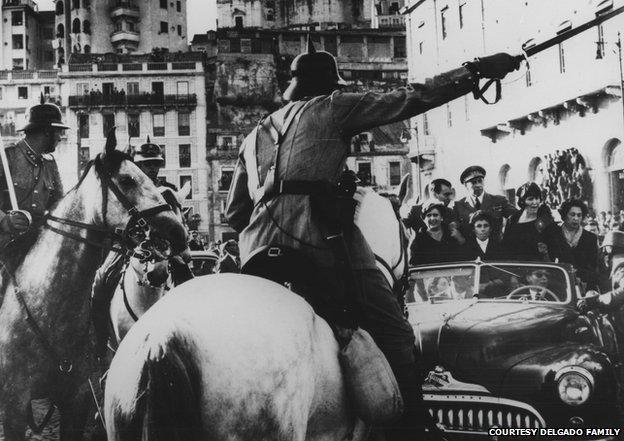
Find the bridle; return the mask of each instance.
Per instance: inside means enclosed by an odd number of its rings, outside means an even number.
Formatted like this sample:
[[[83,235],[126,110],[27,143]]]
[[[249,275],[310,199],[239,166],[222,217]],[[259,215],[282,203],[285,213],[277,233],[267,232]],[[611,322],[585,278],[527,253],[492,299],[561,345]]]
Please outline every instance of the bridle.
[[[119,284],[122,294],[123,301],[127,312],[134,321],[138,321],[138,316],[133,309],[130,304],[127,294],[125,286],[125,277],[128,270],[132,265],[131,264],[130,259],[128,259],[125,264],[122,272]],[[153,289],[163,289],[166,291],[170,291],[170,285],[167,284],[171,276],[169,275],[168,280],[165,280],[162,285],[158,286],[151,285],[149,282],[147,283],[140,279],[136,281],[139,286],[146,286]],[[146,265],[146,269],[145,273],[147,274],[147,263],[150,259],[144,260],[139,260]],[[136,268],[132,267],[132,269],[138,276],[138,272]],[[170,275],[171,269],[168,267],[168,271]]]
[[[55,216],[47,213],[44,217],[43,227],[59,235],[109,251],[113,251],[122,254],[127,257],[134,256],[141,258],[147,257],[140,251],[134,251],[132,234],[137,231],[146,235],[149,231],[149,222],[152,217],[162,212],[173,211],[169,204],[161,204],[145,210],[138,210],[121,191],[113,181],[107,169],[96,172],[100,178],[103,198],[102,214],[104,225],[89,224]],[[62,357],[60,353],[53,347],[30,311],[15,279],[12,273],[11,275],[17,300],[24,312],[28,324],[51,359],[55,362],[60,374],[67,377],[73,370],[73,363],[70,359]],[[112,232],[106,227],[106,216],[108,201],[108,189],[110,189],[118,200],[131,216],[123,230]],[[105,239],[101,243],[50,225],[50,221],[104,235]],[[72,190],[78,190],[93,165],[100,157],[90,162],[76,185]],[[112,241],[117,241],[128,248],[112,245]]]
[[[134,249],[136,245],[133,235],[140,234],[147,235],[149,228],[149,219],[160,213],[173,210],[169,204],[165,203],[143,210],[138,210],[121,191],[117,185],[113,182],[111,176],[105,169],[98,173],[101,181],[102,197],[102,213],[103,225],[90,224],[59,217],[48,213],[44,217],[44,227],[62,236],[109,251],[113,251],[129,257],[134,256],[141,258],[146,257],[138,254]],[[108,205],[108,192],[109,188],[117,199],[130,215],[130,219],[123,230],[117,228],[113,233],[106,225],[106,217]],[[100,234],[105,237],[101,243],[64,230],[49,224],[50,220],[61,225],[65,225]],[[91,161],[73,190],[78,189],[94,163]],[[124,247],[113,245],[114,242],[122,243]]]

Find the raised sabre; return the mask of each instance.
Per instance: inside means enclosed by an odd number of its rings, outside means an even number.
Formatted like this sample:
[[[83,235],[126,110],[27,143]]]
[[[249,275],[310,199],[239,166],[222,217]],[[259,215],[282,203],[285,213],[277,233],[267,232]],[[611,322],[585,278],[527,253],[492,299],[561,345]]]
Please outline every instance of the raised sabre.
[[[19,210],[18,203],[16,195],[13,181],[7,157],[4,146],[4,142],[0,133],[0,158],[4,172],[12,210]]]
[[[616,16],[624,12],[624,5],[607,12],[597,15],[593,19],[561,32],[551,38],[535,44],[528,44],[531,40],[524,43],[522,47],[522,53],[514,56],[517,61],[520,62],[543,51],[570,39],[575,36]],[[482,88],[477,84],[473,92],[476,99],[480,99],[487,104],[495,104],[501,99],[501,79],[489,79]],[[493,102],[489,102],[483,95],[493,83],[496,87],[496,97]]]

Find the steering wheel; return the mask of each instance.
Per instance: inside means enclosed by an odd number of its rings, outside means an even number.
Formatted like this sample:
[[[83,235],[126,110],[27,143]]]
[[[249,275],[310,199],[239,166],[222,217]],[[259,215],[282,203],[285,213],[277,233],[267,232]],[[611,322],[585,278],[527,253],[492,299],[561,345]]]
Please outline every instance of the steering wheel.
[[[528,294],[530,299],[530,290],[533,289],[539,293],[535,300],[542,300],[559,301],[559,298],[554,292],[547,288],[536,285],[524,285],[526,286],[521,286],[515,289],[506,296],[506,299],[520,298],[524,297]],[[522,291],[527,291],[527,294],[520,295],[519,293],[524,292]]]

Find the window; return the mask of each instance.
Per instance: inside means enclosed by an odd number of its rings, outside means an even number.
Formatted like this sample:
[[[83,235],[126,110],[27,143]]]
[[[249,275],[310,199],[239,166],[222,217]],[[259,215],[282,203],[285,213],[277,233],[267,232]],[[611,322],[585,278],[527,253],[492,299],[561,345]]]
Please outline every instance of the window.
[[[128,22],[127,25],[127,29],[130,31],[135,32],[135,24],[132,22]]]
[[[167,0],[160,0],[160,8],[163,9],[167,9]]]
[[[164,113],[156,113],[154,114],[153,115],[153,135],[156,136],[165,136],[165,117]]]
[[[223,53],[228,53],[231,51],[230,44],[230,40],[226,39],[221,39],[219,40],[218,41],[218,52]]]
[[[1,86],[0,89],[0,100],[3,100],[4,89]]]
[[[22,86],[18,87],[18,99],[28,99],[28,87],[26,86]]]
[[[57,26],[57,30],[56,37],[59,38],[64,38],[65,34],[64,30],[64,26],[62,23]]]
[[[189,85],[187,81],[178,81],[177,84],[177,94],[180,95],[188,95],[189,91]]]
[[[335,36],[325,36],[324,41],[324,50],[335,56],[337,56],[337,40]]]
[[[219,191],[228,191],[230,187],[232,180],[234,172],[234,169],[230,167],[222,167],[221,170],[221,177],[219,181]]]
[[[251,40],[249,39],[242,39],[240,40],[241,48],[241,52],[244,53],[251,53]]]
[[[389,15],[397,15],[399,12],[399,3],[397,2],[392,2],[389,8]]]
[[[466,3],[465,1],[461,1],[459,5],[459,25],[460,29],[464,27],[464,16]]]
[[[81,146],[79,149],[79,166],[81,171],[85,170],[84,169],[87,165],[90,159],[90,148],[87,146]]]
[[[272,9],[271,10],[267,10],[266,15],[266,20],[269,21],[275,21],[274,12]]]
[[[234,136],[219,136],[217,142],[217,148],[220,150],[226,150],[235,149],[236,147],[236,137]]]
[[[140,135],[140,115],[138,114],[128,114],[128,135],[131,137],[139,137]]]
[[[115,31],[117,31],[118,32],[123,30],[122,23],[123,22],[116,22],[115,25]]]
[[[90,45],[85,45],[84,48],[84,52],[85,54],[89,54],[91,53],[91,49]]]
[[[566,69],[565,68],[565,59],[564,48],[562,43],[561,42],[558,46],[559,58],[559,65],[560,73],[565,73]]]
[[[406,41],[405,37],[395,37],[394,40],[394,57],[397,58],[406,58],[407,54],[406,53]]]
[[[161,21],[160,24],[160,32],[158,33],[168,33],[168,23],[163,21]]]
[[[55,86],[51,86],[45,85],[47,86],[43,86],[43,91],[45,96],[49,96],[55,93],[56,89],[55,90]]]
[[[605,54],[604,45],[604,29],[602,25],[598,25],[597,28],[598,35],[597,46],[596,58],[603,58]]]
[[[83,23],[83,32],[86,34],[91,34],[90,22],[89,20],[85,20]]]
[[[79,96],[84,95],[88,95],[89,93],[89,83],[77,83],[76,87],[77,95]]]
[[[240,28],[244,27],[243,26],[243,18],[242,16],[239,16],[235,17],[235,27]]]
[[[56,15],[60,15],[64,14],[64,0],[59,0],[56,2],[55,9]]]
[[[527,69],[525,76],[526,87],[528,87],[532,86],[531,69]]]
[[[12,48],[15,49],[23,49],[24,47],[24,42],[23,35],[19,34],[15,34],[17,35],[12,35]]]
[[[178,134],[181,136],[189,136],[190,134],[190,114],[187,112],[179,112],[178,115]]]
[[[22,26],[23,24],[23,15],[22,11],[13,11],[12,14],[12,18],[11,22],[12,26]]]
[[[127,94],[130,95],[138,95],[139,93],[139,83],[137,82],[128,82],[127,85]]]
[[[450,103],[448,103],[446,104],[447,122],[447,127],[452,127],[453,123],[452,122],[452,114],[451,110]]]
[[[113,114],[107,113],[102,115],[103,119],[103,136],[106,137],[113,126],[115,126],[115,115]]]
[[[81,24],[79,19],[77,18],[75,18],[72,23],[72,33],[74,33],[76,34],[81,32]]]
[[[177,32],[179,36],[182,36],[182,27],[181,25],[177,25]]]
[[[72,9],[79,9],[80,7],[80,0],[72,0]]]
[[[178,0],[176,3],[176,10],[177,12],[181,12],[181,1]]]
[[[367,186],[372,185],[371,162],[357,162],[357,176],[360,180],[362,185]]]
[[[89,115],[87,114],[82,113],[77,115],[78,117],[78,125],[79,131],[78,129],[79,137],[82,138],[89,138]]]
[[[443,8],[440,13],[441,21],[441,27],[442,37],[444,40],[447,36],[447,20],[448,6],[444,8]]]
[[[90,0],[83,0],[83,6],[85,9],[89,9],[90,7]]]
[[[420,42],[419,43],[419,54],[422,55],[423,53],[424,46],[424,42],[422,41]]]
[[[393,186],[400,185],[401,181],[401,163],[397,161],[391,161],[393,162],[389,162],[389,185]]]
[[[188,181],[191,185],[190,186],[191,190],[186,198],[187,199],[192,199],[192,176],[183,175],[179,177],[179,188],[182,188]]]
[[[423,116],[423,134],[426,135],[430,135],[429,129],[428,118],[426,113],[424,113]]]
[[[191,157],[190,144],[183,144],[179,145],[179,167],[191,167]]]

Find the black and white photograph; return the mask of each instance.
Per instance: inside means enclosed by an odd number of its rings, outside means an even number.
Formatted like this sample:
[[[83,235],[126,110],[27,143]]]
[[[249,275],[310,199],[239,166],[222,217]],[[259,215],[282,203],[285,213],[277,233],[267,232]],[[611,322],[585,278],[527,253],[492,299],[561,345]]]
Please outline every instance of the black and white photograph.
[[[337,441],[624,440],[624,0],[1,0],[0,25],[0,441]]]

